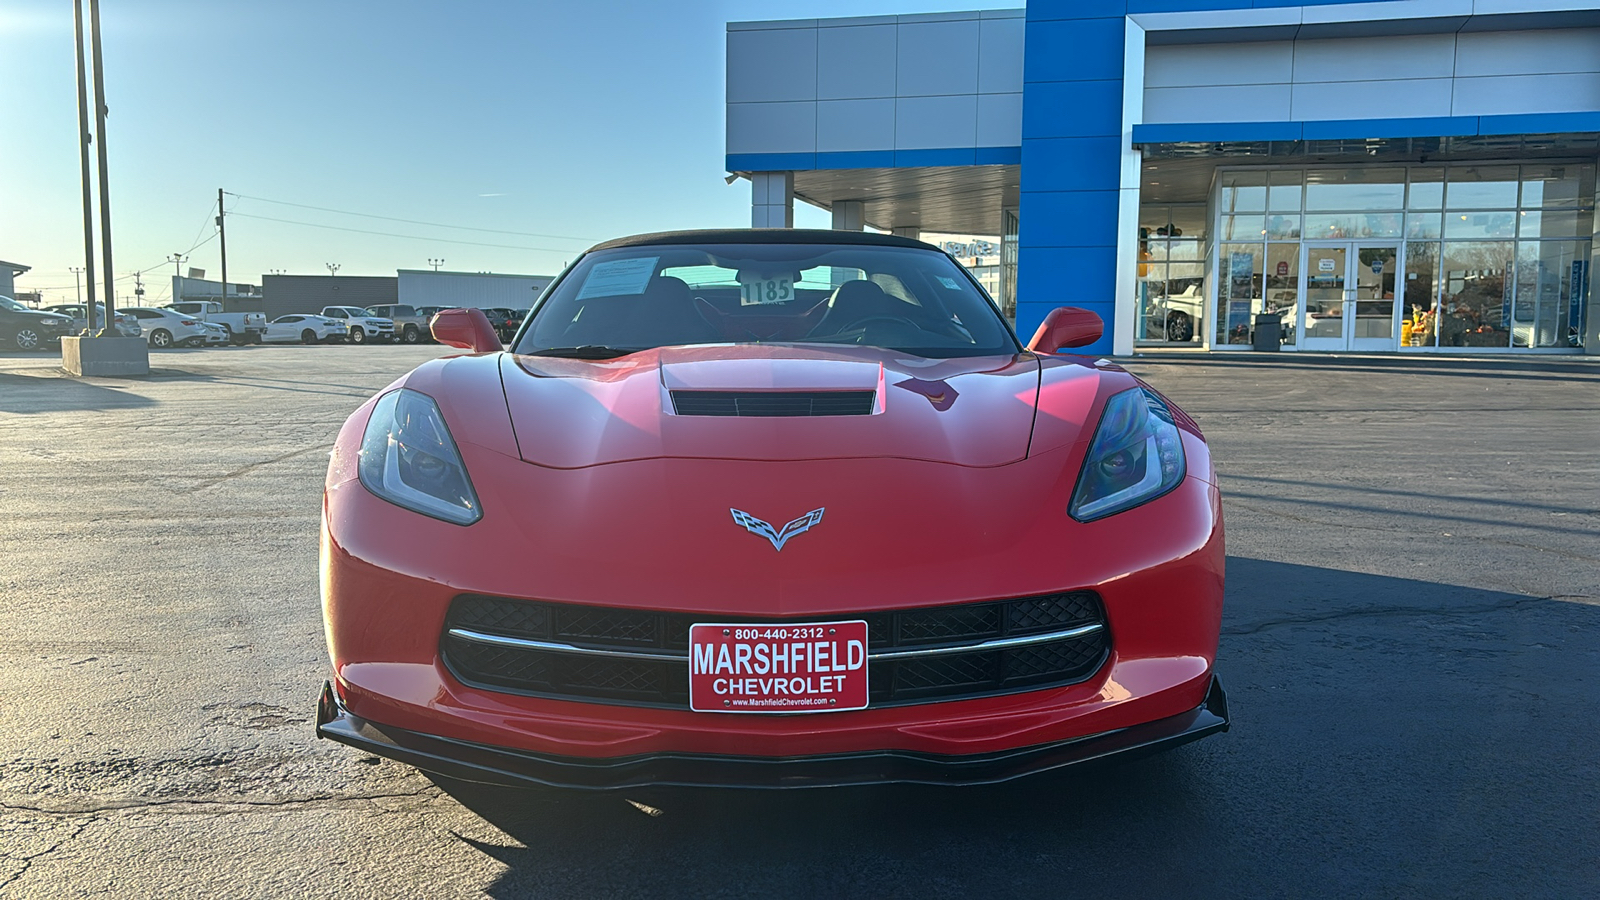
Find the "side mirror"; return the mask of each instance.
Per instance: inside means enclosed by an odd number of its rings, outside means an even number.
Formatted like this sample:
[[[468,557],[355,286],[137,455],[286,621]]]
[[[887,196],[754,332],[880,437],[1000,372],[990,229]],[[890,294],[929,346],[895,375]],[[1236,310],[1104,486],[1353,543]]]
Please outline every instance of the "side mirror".
[[[1089,310],[1075,307],[1061,307],[1050,311],[1028,345],[1029,350],[1044,353],[1055,353],[1064,348],[1080,347],[1093,343],[1103,335],[1103,322],[1097,314]]]
[[[483,311],[477,308],[444,309],[435,315],[430,322],[430,330],[435,340],[447,345],[479,352],[490,352],[503,350],[503,345],[498,335]]]

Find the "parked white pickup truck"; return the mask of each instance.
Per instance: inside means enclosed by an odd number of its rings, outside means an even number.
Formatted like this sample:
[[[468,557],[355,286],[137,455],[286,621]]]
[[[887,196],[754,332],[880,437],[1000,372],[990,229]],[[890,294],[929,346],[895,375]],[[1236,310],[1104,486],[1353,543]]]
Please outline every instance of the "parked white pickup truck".
[[[261,343],[267,328],[265,314],[257,312],[228,313],[223,311],[223,304],[217,301],[180,301],[168,304],[168,308],[223,327],[228,330],[230,342],[236,345],[251,343]]]

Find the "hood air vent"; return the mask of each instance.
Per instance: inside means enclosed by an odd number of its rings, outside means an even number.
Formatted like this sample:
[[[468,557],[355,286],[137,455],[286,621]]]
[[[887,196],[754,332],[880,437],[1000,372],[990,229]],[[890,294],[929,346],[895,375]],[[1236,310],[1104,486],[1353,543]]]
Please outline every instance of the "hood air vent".
[[[682,416],[779,417],[850,416],[872,414],[875,396],[874,391],[707,391],[673,390],[671,396],[676,414]]]

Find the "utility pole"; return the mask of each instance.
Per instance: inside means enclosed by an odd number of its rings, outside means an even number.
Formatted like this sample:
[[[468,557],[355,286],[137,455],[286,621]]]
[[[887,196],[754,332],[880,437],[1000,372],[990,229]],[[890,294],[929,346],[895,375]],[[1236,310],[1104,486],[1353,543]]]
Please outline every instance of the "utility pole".
[[[69,267],[69,270],[72,271],[75,277],[75,287],[76,303],[82,306],[82,291],[80,277],[84,270],[82,267]]]
[[[221,255],[221,298],[224,310],[227,311],[226,300],[228,284],[227,273],[227,258],[226,253],[224,195],[223,189],[219,187],[218,192],[218,213],[216,221],[219,232]]]
[[[102,250],[104,287],[104,319],[101,323],[100,336],[110,337],[118,336],[111,324],[114,320],[115,307],[111,223],[108,180],[107,146],[105,120],[107,113],[104,89],[99,0],[89,0],[92,53],[96,108],[96,134],[98,138],[98,163]]]
[[[134,293],[136,298],[136,305],[143,306],[144,304],[143,297],[145,293],[142,283],[142,272],[136,271],[132,274],[134,275],[136,284]]]
[[[89,289],[86,310],[86,335],[93,335],[96,331],[95,299],[96,295],[95,280],[93,222],[93,203],[89,146],[92,140],[88,122],[87,74],[84,53],[84,34],[82,0],[74,0],[78,102],[79,106],[80,152],[85,250],[85,267],[74,272],[86,271]]]
[[[428,263],[436,273],[445,261],[443,258],[436,259],[432,258],[428,258]]]

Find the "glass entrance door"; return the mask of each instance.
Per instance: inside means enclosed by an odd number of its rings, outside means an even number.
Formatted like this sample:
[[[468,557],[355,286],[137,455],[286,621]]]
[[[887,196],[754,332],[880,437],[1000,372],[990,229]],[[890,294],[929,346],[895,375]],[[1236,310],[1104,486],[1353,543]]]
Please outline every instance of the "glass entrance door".
[[[1401,283],[1399,242],[1390,243],[1361,241],[1307,242],[1302,245],[1300,297],[1296,326],[1299,346],[1307,350],[1395,350],[1398,346],[1395,289]]]

